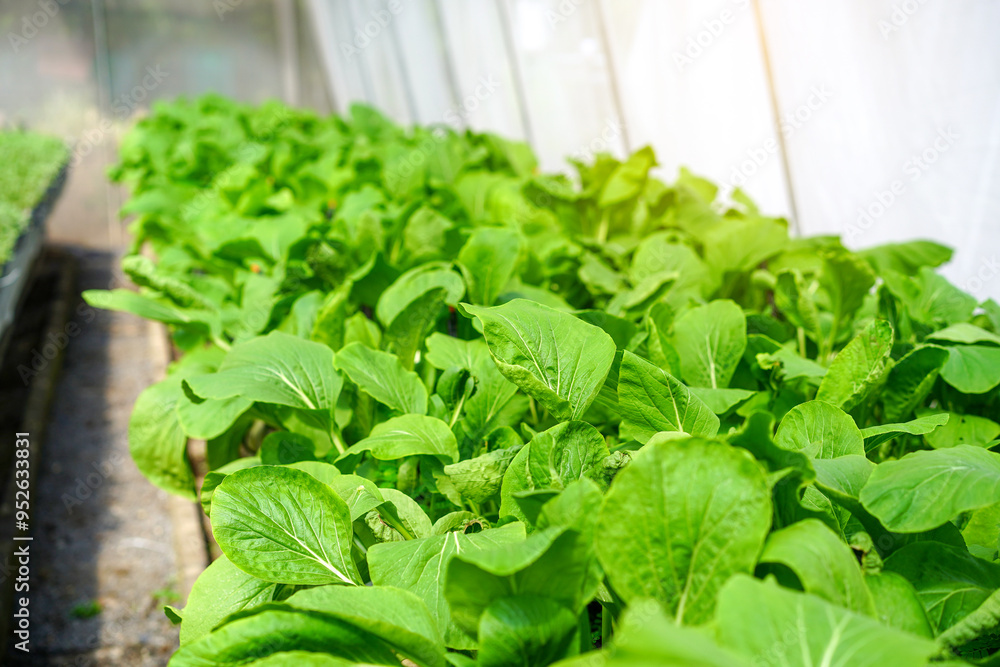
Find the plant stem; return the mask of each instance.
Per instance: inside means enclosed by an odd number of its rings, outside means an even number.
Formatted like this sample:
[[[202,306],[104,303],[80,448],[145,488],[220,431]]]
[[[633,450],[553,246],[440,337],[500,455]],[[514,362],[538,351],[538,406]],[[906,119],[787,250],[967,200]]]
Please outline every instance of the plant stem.
[[[613,635],[612,615],[608,607],[602,605],[601,614],[601,626],[602,648],[607,647]]]
[[[463,407],[465,401],[468,394],[464,392],[457,404],[449,423],[449,428],[451,428],[455,425]]]
[[[606,242],[609,229],[609,224],[608,213],[605,211],[602,215],[600,223],[597,232],[597,241],[602,244]]]
[[[331,438],[339,453],[343,454],[346,450],[346,445],[343,441],[340,433],[338,428],[334,424],[331,428],[330,433]]]

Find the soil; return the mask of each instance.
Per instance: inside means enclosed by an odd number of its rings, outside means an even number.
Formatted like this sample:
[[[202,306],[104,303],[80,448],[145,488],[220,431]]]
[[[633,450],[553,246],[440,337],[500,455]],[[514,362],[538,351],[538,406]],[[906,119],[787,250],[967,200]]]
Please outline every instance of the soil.
[[[31,654],[9,649],[4,665],[123,665],[141,667],[165,664],[177,646],[177,629],[168,623],[162,611],[163,604],[183,606],[188,578],[182,571],[185,565],[175,554],[176,533],[170,515],[176,504],[141,475],[128,455],[127,424],[134,400],[144,388],[162,378],[167,358],[162,329],[131,315],[91,309],[81,301],[72,305],[67,331],[63,369],[56,386],[35,487],[31,573]],[[113,252],[76,250],[79,289],[108,288],[119,259]],[[1,389],[4,404],[15,408],[19,377],[6,374]],[[33,308],[45,308],[45,299],[34,297],[22,318],[30,319]],[[30,357],[32,340],[21,336],[18,353]],[[180,549],[204,550],[204,544],[181,544]],[[35,339],[33,350],[46,343]]]

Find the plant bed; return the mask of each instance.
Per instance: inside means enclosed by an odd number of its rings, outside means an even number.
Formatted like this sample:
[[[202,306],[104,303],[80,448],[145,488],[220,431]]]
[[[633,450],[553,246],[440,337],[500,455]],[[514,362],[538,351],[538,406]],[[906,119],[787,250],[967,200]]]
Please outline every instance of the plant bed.
[[[0,357],[2,357],[10,336],[10,329],[24,295],[27,291],[33,267],[44,245],[46,221],[60,194],[68,176],[67,150],[59,140],[39,134],[20,132],[0,132]]]
[[[369,108],[355,106],[349,118],[323,118],[273,105],[254,109],[212,97],[160,106],[127,137],[115,176],[133,187],[135,249],[151,248],[156,260],[135,254],[122,265],[141,291],[87,292],[90,304],[133,312],[168,324],[183,355],[164,379],[141,394],[133,413],[129,444],[138,467],[157,486],[201,503],[223,555],[200,576],[184,608],[165,611],[182,629],[173,665],[228,664],[546,665],[959,664],[989,653],[1000,606],[1000,442],[1000,306],[965,295],[935,271],[952,253],[938,244],[918,240],[851,252],[834,237],[790,238],[785,220],[764,215],[739,191],[723,203],[714,185],[683,170],[673,185],[652,177],[653,151],[575,164],[577,177],[539,174],[529,148],[495,136],[437,128],[400,129]],[[188,438],[203,439],[209,472],[198,488],[187,453]]]

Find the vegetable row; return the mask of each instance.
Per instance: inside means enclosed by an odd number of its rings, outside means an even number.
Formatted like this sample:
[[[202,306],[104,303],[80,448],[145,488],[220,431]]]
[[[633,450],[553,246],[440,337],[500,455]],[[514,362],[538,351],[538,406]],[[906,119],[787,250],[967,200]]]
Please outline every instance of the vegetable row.
[[[130,185],[135,246],[122,265],[140,291],[87,292],[88,302],[165,322],[183,355],[165,379],[140,394],[130,424],[130,448],[140,471],[161,488],[201,502],[224,555],[201,575],[183,610],[167,609],[182,634],[172,665],[503,665],[915,665],[975,662],[1000,619],[1000,458],[995,417],[1000,400],[1000,306],[963,293],[935,271],[952,252],[921,240],[851,252],[834,237],[790,238],[785,220],[765,216],[739,190],[723,204],[714,185],[685,171],[670,186],[652,175],[656,156],[647,147],[621,161],[607,154],[574,166],[575,176],[539,174],[530,148],[487,133],[398,127],[368,107],[355,106],[348,118],[324,117],[274,104],[249,107],[213,96],[158,106],[126,136],[113,178]],[[198,492],[187,450],[189,439],[203,440],[208,472]]]

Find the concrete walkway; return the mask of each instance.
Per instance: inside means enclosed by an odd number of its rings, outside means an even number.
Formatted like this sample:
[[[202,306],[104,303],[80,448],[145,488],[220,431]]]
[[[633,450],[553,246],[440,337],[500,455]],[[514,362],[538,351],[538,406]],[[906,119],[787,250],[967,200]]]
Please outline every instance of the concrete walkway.
[[[171,514],[181,507],[194,523],[193,505],[172,499],[145,480],[133,464],[128,451],[127,428],[132,405],[141,390],[162,378],[168,356],[162,329],[131,315],[93,310],[81,303],[71,317],[81,330],[69,343],[43,447],[43,464],[37,480],[31,590],[33,615],[32,654],[10,656],[8,664],[163,666],[177,646],[177,631],[162,614],[162,604],[184,605],[189,577],[182,575],[176,547],[194,554],[204,550],[197,533],[185,539],[191,543],[178,545]],[[108,251],[79,251],[79,289],[108,288],[119,258]]]

